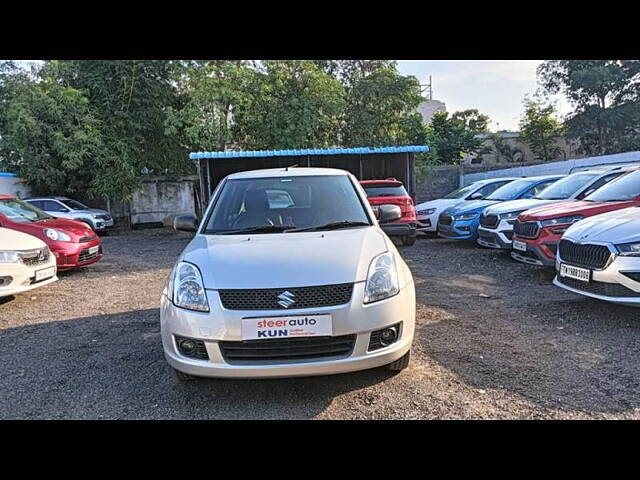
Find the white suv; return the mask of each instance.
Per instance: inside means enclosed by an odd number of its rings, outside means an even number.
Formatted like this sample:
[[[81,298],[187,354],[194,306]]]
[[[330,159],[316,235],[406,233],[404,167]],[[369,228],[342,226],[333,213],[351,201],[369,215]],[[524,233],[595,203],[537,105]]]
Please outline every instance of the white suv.
[[[560,242],[556,261],[557,275],[554,281],[555,285],[569,291],[582,295],[623,305],[640,306],[640,207],[632,207],[587,218],[576,223],[567,229]]]
[[[57,281],[56,259],[44,242],[32,235],[5,228],[0,228],[0,297],[10,296],[31,290]]]
[[[193,216],[178,216],[173,224],[177,230],[196,231],[195,236],[179,257],[161,297],[161,330],[165,357],[182,381],[195,377],[283,377],[334,374],[388,365],[393,370],[402,370],[408,365],[415,320],[415,289],[411,273],[392,242],[381,229],[368,203],[366,195],[353,175],[341,170],[314,168],[290,168],[235,173],[220,181],[200,225]],[[380,223],[400,218],[399,206],[385,205],[380,208]],[[276,201],[273,192],[285,193],[291,202]]]

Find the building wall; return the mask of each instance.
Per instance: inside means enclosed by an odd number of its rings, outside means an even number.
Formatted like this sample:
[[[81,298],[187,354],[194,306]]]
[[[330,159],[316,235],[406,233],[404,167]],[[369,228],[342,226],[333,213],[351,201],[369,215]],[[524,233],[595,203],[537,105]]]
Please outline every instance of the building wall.
[[[424,123],[429,124],[433,116],[437,111],[441,111],[446,112],[446,107],[445,103],[437,100],[424,100],[418,107],[418,111],[421,115]]]
[[[21,198],[25,198],[31,195],[31,190],[27,184],[21,179],[9,174],[0,175],[0,194],[13,195]]]
[[[183,177],[151,177],[143,179],[143,187],[141,191],[135,193],[132,198],[130,216],[132,225],[150,223],[169,225],[177,214],[196,214],[196,192],[198,180],[197,176],[185,176]]]

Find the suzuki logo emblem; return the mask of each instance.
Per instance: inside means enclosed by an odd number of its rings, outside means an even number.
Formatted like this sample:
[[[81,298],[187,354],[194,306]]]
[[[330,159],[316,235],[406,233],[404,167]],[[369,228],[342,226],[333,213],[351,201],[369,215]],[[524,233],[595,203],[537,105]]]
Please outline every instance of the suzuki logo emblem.
[[[282,293],[277,297],[279,301],[277,303],[281,306],[285,308],[288,308],[296,302],[294,294],[288,291],[286,291]]]

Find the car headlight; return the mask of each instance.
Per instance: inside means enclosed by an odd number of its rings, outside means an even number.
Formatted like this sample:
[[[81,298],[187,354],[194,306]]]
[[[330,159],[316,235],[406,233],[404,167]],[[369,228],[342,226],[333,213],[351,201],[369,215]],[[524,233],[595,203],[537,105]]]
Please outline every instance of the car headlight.
[[[209,307],[200,271],[195,265],[185,262],[180,262],[177,266],[174,274],[172,294],[173,302],[176,306],[191,310],[209,312]]]
[[[418,210],[416,213],[419,215],[431,215],[436,212],[436,208],[429,208],[431,209]]]
[[[453,219],[459,221],[472,220],[478,216],[480,214],[476,213],[465,213],[463,214],[452,217],[455,218]]]
[[[17,251],[0,251],[0,263],[16,263],[20,261],[20,257]]]
[[[557,225],[561,225],[572,224],[584,218],[582,215],[574,215],[570,216],[562,217],[546,220],[541,221],[541,225],[544,227]]]
[[[375,302],[394,296],[399,292],[399,284],[397,270],[394,255],[389,252],[377,256],[372,261],[369,267],[364,294],[364,304]]]
[[[516,211],[512,212],[509,212],[501,214],[498,216],[500,220],[507,220],[516,219],[521,212],[522,214],[522,211]]]
[[[55,229],[51,228],[48,228],[44,230],[45,235],[52,240],[55,241],[71,242],[71,237],[66,233],[60,230]]]
[[[627,256],[640,256],[640,242],[635,242],[633,243],[617,244],[615,245],[620,255]]]

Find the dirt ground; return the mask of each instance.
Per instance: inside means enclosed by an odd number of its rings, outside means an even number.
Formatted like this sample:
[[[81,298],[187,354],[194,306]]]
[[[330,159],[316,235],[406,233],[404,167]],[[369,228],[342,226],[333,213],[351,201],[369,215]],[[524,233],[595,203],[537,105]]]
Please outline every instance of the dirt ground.
[[[415,277],[418,303],[417,330],[410,367],[395,376],[381,369],[324,377],[277,380],[205,380],[184,384],[178,382],[163,357],[159,334],[158,299],[172,265],[191,236],[162,229],[104,236],[105,259],[89,268],[60,274],[60,282],[22,295],[0,304],[0,418],[152,419],[157,418],[247,419],[252,418],[287,419],[580,418],[640,418],[640,318],[640,310],[615,306],[574,296],[550,285],[550,275],[512,261],[507,254],[433,238],[421,239],[412,247],[400,248]]]

